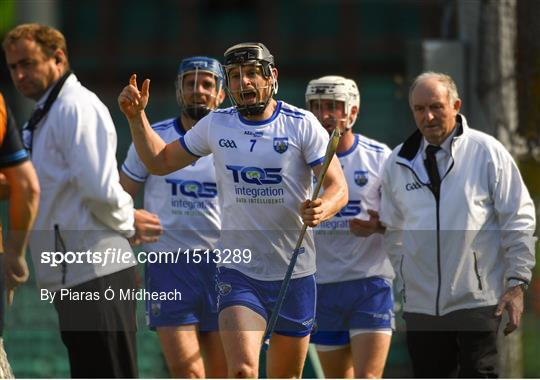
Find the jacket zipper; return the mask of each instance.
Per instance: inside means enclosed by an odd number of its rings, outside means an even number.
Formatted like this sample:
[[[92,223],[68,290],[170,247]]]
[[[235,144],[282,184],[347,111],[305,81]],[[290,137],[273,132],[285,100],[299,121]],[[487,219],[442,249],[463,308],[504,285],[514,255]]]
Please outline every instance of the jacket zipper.
[[[436,309],[436,316],[440,316],[440,302],[441,284],[442,280],[441,277],[440,240],[440,190],[442,185],[442,181],[454,166],[453,161],[450,167],[445,174],[441,179],[441,183],[439,185],[439,190],[438,194],[435,193],[431,185],[427,185],[430,190],[434,196],[436,201],[436,215],[437,237],[437,273],[438,277],[437,282]],[[398,162],[397,164],[408,168],[419,182],[425,185],[418,177],[414,170],[410,167],[404,164]]]
[[[55,249],[57,252],[61,252],[65,254],[66,250],[66,247],[62,237],[60,233],[59,225],[55,223],[54,227],[55,235]],[[62,285],[66,284],[67,265],[64,259],[61,264],[62,268]]]
[[[480,273],[479,275],[478,265],[478,261],[476,252],[475,251],[473,252],[474,258],[474,268],[475,272],[478,282],[478,286],[479,290],[483,290],[483,288]]]
[[[440,213],[439,215],[440,207],[440,184],[439,186],[439,191],[437,194],[432,190],[433,193],[436,199],[436,203],[437,233],[437,263],[438,283],[437,287],[436,306],[436,316],[440,316],[440,303],[441,281],[442,283],[441,276],[441,269],[440,246]],[[431,190],[431,185],[430,188]]]
[[[402,289],[401,291],[404,303],[406,303],[406,286],[404,277],[403,272],[403,267],[404,255],[402,255],[400,265],[400,273],[402,281]]]

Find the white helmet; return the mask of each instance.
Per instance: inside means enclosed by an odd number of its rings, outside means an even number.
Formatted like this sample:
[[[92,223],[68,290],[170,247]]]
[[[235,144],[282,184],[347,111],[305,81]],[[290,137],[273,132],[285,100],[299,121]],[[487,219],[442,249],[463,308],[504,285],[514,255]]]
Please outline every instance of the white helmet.
[[[313,100],[321,100],[325,99],[344,102],[347,120],[348,120],[352,109],[355,105],[358,109],[360,105],[360,94],[357,85],[353,80],[340,76],[324,76],[310,81],[307,87],[305,96],[307,109],[310,109],[311,104],[309,103]],[[356,116],[353,120],[348,121],[347,125],[347,129],[351,128],[356,120]]]

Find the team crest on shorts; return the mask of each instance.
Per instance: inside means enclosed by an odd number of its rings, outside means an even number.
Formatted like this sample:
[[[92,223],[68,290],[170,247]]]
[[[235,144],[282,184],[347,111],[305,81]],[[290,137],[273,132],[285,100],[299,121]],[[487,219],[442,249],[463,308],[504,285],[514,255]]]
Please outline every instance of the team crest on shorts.
[[[273,139],[273,143],[274,149],[276,152],[281,154],[287,151],[288,147],[288,137],[274,137]]]
[[[368,182],[368,171],[360,170],[354,172],[354,179],[356,184],[361,187],[365,186]]]
[[[222,282],[221,282],[217,284],[219,295],[224,296],[228,295],[231,292],[232,288],[231,284]]]
[[[161,303],[159,302],[153,302],[155,303],[151,303],[151,312],[154,317],[158,317],[160,315],[161,311]]]

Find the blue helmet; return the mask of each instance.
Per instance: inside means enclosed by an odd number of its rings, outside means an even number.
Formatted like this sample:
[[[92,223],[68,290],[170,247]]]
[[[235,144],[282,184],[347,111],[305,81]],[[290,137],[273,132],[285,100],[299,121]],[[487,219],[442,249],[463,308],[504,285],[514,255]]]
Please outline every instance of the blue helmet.
[[[176,84],[176,92],[177,100],[183,111],[193,120],[199,120],[211,111],[219,106],[220,100],[219,95],[223,87],[224,77],[222,66],[216,59],[202,56],[196,56],[187,58],[182,60],[178,68]],[[193,103],[189,104],[185,99],[183,91],[183,79],[185,75],[192,72],[196,73],[194,87],[197,90],[198,73],[208,73],[213,75],[215,79],[216,91],[210,98],[206,104]]]

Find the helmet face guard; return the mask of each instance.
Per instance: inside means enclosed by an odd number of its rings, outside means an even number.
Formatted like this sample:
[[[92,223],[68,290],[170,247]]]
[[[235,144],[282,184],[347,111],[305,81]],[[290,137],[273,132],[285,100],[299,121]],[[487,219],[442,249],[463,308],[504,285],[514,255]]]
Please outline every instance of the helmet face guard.
[[[274,61],[273,57],[265,46],[260,43],[242,43],[229,48],[225,53],[225,80],[226,88],[232,103],[236,106],[238,112],[243,116],[250,116],[259,115],[263,113],[273,95],[277,93],[278,87],[277,79],[274,74],[273,70],[274,66]],[[245,88],[243,83],[244,77],[252,78],[253,87]],[[266,81],[266,86],[258,86],[257,76],[262,76]],[[239,84],[238,88],[232,89],[230,84],[237,80]]]
[[[220,103],[219,95],[223,87],[223,71],[221,65],[217,60],[206,57],[190,57],[182,61],[178,69],[177,81],[175,81],[177,101],[185,114],[193,120],[197,121],[208,114],[212,110],[217,108]],[[205,83],[204,76],[200,74],[211,74],[215,83]],[[185,77],[189,74],[193,74],[193,80],[186,82]],[[206,97],[206,102],[199,102],[201,97]],[[201,91],[201,82],[203,90]]]
[[[341,101],[344,105],[344,114],[342,118],[335,117],[335,114],[329,116],[336,125],[341,122],[345,124],[346,129],[351,129],[357,118],[351,119],[352,110],[355,106],[358,108],[360,104],[360,95],[357,86],[353,80],[338,76],[326,76],[321,78],[310,81],[306,90],[306,105],[309,110],[318,115],[321,115],[321,100],[331,100],[333,103],[333,110],[337,110],[337,103]]]

